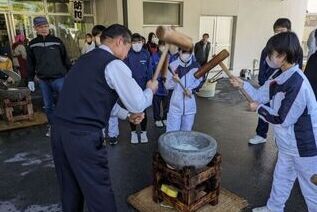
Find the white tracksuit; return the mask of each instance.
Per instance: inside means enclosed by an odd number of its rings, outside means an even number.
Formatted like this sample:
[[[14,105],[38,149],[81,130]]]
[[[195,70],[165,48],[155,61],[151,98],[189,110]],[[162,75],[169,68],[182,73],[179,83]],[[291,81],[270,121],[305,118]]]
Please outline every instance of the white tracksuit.
[[[278,149],[278,158],[274,172],[272,190],[266,206],[273,212],[280,212],[284,211],[285,203],[288,199],[295,180],[298,178],[300,186],[308,208],[309,212],[317,212],[317,186],[313,185],[310,181],[311,176],[317,173],[317,105],[314,93],[307,79],[297,65],[284,72],[273,80],[268,80],[263,86],[258,89],[253,88],[248,82],[244,83],[244,88],[253,99],[261,103],[258,108],[257,112],[261,118],[272,125]],[[270,107],[263,104],[270,102]]]
[[[183,90],[180,85],[173,80],[172,74],[169,71],[166,80],[165,86],[168,90],[173,89],[169,107],[169,111],[167,115],[167,123],[166,130],[167,132],[180,130],[185,131],[190,131],[193,125],[196,112],[196,103],[194,94],[191,98],[185,95]],[[183,63],[179,58],[170,64],[170,67],[174,73],[177,72],[181,81],[183,85],[191,91],[199,86],[202,81],[202,78],[198,79],[194,78],[194,73],[198,70],[199,64],[195,62],[192,62],[192,58],[187,64]]]

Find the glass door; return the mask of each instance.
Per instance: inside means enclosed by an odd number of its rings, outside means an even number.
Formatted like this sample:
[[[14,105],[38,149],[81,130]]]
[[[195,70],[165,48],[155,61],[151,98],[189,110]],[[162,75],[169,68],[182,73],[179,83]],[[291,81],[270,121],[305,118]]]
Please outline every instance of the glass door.
[[[23,14],[13,14],[12,17],[13,21],[14,35],[24,34],[27,42],[35,38],[36,34],[33,28],[33,23],[32,23],[34,16],[27,15]]]
[[[0,12],[0,47],[1,49],[5,49],[6,52],[11,52],[11,47],[10,43],[12,43],[13,39],[13,32],[11,28],[10,27],[10,21],[8,13],[4,12]],[[10,54],[9,56],[11,56]]]

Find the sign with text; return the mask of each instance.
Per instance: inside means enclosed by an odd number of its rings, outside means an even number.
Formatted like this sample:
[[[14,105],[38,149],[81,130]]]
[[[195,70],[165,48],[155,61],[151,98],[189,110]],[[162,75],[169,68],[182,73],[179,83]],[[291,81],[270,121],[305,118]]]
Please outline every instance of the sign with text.
[[[75,22],[79,22],[83,21],[84,15],[84,4],[83,0],[73,0],[73,14],[74,20]]]

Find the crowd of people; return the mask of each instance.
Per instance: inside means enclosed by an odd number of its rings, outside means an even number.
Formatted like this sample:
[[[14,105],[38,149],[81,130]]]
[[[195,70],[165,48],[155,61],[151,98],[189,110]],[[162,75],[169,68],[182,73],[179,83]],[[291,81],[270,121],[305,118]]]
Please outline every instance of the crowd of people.
[[[63,211],[82,211],[84,198],[90,211],[116,211],[114,196],[111,187],[107,162],[107,154],[103,143],[117,144],[119,133],[119,118],[130,122],[132,144],[147,143],[148,107],[153,106],[153,123],[157,127],[166,127],[166,131],[192,131],[196,112],[195,94],[205,81],[204,77],[196,79],[193,74],[208,61],[210,49],[209,35],[205,33],[200,41],[196,43],[192,51],[185,50],[172,45],[168,48],[168,71],[166,75],[160,74],[158,79],[152,79],[153,74],[166,47],[164,41],[158,39],[153,32],[149,33],[147,41],[140,33],[133,33],[127,28],[116,23],[108,27],[97,25],[87,34],[81,57],[72,65],[69,60],[63,41],[49,33],[49,25],[46,17],[35,17],[33,23],[38,36],[25,47],[23,36],[17,36],[13,50],[18,62],[20,75],[26,80],[28,88],[33,92],[37,81],[42,92],[44,107],[50,127],[46,135],[51,136],[51,142],[56,171],[61,190]],[[310,54],[304,73],[302,70],[303,52],[296,34],[292,32],[290,19],[280,18],[273,25],[274,36],[269,39],[261,55],[259,78],[259,89],[235,76],[229,80],[233,86],[245,90],[255,101],[250,103],[250,109],[258,113],[259,119],[255,137],[249,140],[249,144],[258,144],[266,142],[268,124],[272,124],[278,151],[278,159],[275,169],[271,194],[266,206],[254,209],[254,211],[283,211],[294,182],[297,177],[309,211],[317,211],[317,189],[310,181],[310,177],[317,172],[317,149],[316,145],[317,131],[316,123],[317,117],[316,87],[317,83],[317,54],[316,50]],[[0,52],[0,69],[12,69],[12,64],[7,54]],[[58,103],[54,103],[53,92],[58,94]],[[317,33],[315,30],[313,36],[316,48]],[[185,93],[179,83],[183,84],[189,93]]]
[[[210,42],[208,42],[209,35],[205,33],[201,41],[197,42],[194,51],[188,52],[182,50],[177,47],[172,45],[168,52],[169,67],[171,70],[167,76],[159,76],[158,81],[158,91],[154,94],[152,103],[154,123],[157,128],[166,127],[166,131],[177,130],[191,130],[193,125],[196,108],[195,98],[191,98],[184,96],[181,88],[174,82],[176,76],[193,94],[202,84],[204,79],[195,80],[193,74],[199,67],[207,62],[210,50]],[[148,40],[138,33],[133,33],[131,37],[131,48],[127,56],[124,60],[125,64],[132,70],[132,76],[138,84],[144,90],[146,87],[146,83],[151,79],[165,47],[165,43],[157,38],[156,34],[152,32],[148,34]],[[148,142],[147,129],[148,121],[146,109],[144,112],[145,116],[143,120],[140,124],[140,131],[137,130],[137,125],[130,123],[131,131],[131,138],[130,142],[133,144]],[[87,33],[85,43],[82,52],[83,55],[100,46],[100,36],[105,27],[101,25],[97,25],[92,28],[92,33]],[[117,117],[110,117],[108,125],[105,129],[106,135],[106,141],[113,145],[118,144],[119,128],[119,122]],[[178,120],[183,120],[178,124]],[[184,109],[182,106],[185,101]]]

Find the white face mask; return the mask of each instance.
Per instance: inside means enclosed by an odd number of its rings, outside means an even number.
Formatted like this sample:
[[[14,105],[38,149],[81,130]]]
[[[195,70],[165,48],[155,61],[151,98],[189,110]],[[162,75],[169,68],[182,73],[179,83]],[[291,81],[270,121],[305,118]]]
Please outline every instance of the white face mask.
[[[3,62],[7,61],[8,58],[6,57],[0,56],[0,61]]]
[[[157,37],[153,37],[151,41],[153,43],[158,44],[159,39]]]
[[[132,49],[136,52],[140,52],[142,50],[143,44],[142,42],[137,42],[139,43],[133,43],[132,45]]]
[[[165,50],[165,46],[159,46],[159,50],[161,53]]]
[[[180,58],[184,63],[188,63],[190,61],[192,54],[188,53],[182,53],[180,54]]]
[[[281,66],[278,64],[273,60],[272,60],[267,56],[265,60],[266,60],[266,62],[269,66],[270,68],[275,69],[279,69]]]

